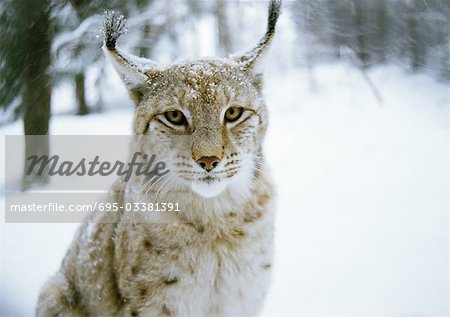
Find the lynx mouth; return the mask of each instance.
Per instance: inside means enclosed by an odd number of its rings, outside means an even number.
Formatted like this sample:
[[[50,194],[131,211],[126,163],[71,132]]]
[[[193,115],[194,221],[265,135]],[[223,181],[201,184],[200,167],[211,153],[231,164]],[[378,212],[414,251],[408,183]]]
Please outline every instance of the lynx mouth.
[[[207,175],[209,176],[202,177],[204,178],[199,179],[199,181],[208,183],[209,184],[215,182],[219,182],[220,180],[221,179],[217,178]]]

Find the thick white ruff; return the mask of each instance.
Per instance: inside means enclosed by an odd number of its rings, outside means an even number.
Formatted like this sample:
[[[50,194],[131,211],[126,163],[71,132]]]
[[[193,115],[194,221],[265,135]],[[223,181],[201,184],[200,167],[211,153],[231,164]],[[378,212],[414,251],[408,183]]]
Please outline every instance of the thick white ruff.
[[[228,180],[221,180],[219,181],[208,182],[204,181],[196,181],[191,183],[191,186],[192,190],[201,196],[207,198],[211,198],[215,197],[219,195],[226,189],[229,182]]]

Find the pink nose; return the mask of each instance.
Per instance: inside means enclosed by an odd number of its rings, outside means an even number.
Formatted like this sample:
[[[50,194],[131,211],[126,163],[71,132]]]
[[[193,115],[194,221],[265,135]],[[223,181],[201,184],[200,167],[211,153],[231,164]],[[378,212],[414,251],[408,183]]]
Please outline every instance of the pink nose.
[[[220,160],[218,157],[214,156],[203,156],[196,161],[202,168],[209,172],[219,164]]]

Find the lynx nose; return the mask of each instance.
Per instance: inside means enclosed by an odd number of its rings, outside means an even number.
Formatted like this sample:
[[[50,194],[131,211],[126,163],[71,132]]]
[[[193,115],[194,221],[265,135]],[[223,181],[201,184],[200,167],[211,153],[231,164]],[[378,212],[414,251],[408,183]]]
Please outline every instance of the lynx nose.
[[[203,156],[196,161],[202,168],[209,172],[219,164],[220,160],[218,157],[214,156]]]

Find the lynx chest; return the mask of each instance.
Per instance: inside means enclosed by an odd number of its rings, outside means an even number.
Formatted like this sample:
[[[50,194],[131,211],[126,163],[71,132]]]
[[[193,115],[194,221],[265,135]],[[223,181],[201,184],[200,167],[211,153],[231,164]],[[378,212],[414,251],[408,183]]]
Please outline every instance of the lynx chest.
[[[130,316],[253,316],[260,310],[269,282],[272,263],[273,225],[270,216],[258,213],[244,219],[231,212],[223,226],[197,226],[189,223],[173,225],[119,224],[116,239],[116,271],[122,273],[118,277],[118,285],[123,303],[123,316]]]

